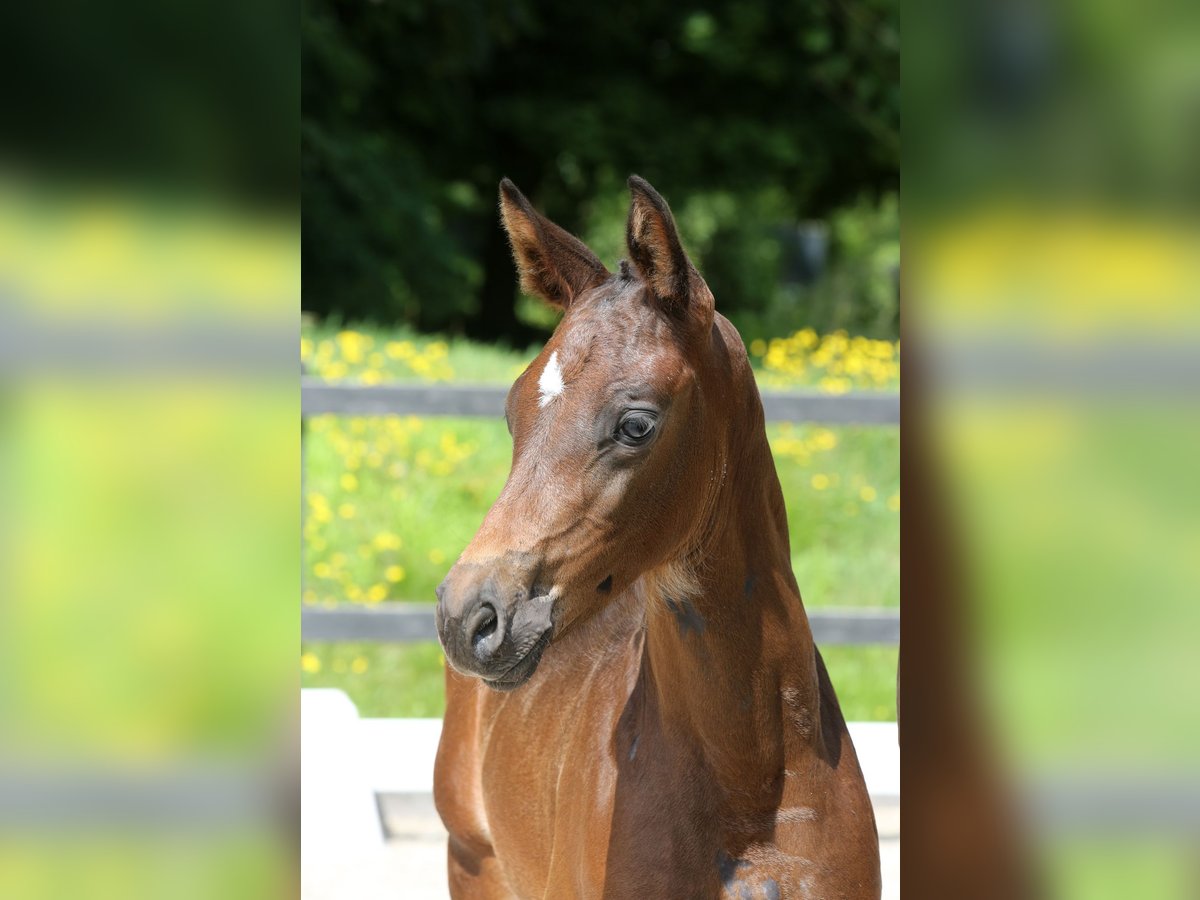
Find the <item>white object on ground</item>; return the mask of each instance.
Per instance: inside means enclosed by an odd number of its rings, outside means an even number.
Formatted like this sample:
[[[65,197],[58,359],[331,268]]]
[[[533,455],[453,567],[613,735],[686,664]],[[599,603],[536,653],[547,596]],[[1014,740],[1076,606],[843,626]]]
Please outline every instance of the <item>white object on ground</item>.
[[[301,829],[302,855],[305,862],[384,842],[369,769],[365,764],[367,754],[357,709],[345,693],[334,689],[306,689],[301,691]]]

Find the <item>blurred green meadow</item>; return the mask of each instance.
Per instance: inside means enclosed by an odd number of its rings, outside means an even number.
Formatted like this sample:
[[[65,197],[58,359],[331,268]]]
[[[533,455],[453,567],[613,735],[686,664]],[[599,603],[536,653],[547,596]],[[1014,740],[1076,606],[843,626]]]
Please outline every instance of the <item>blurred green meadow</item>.
[[[433,602],[433,591],[471,537],[503,485],[510,465],[511,442],[503,420],[396,417],[367,418],[320,416],[306,421],[304,604]],[[767,427],[788,508],[794,569],[807,607],[899,607],[899,430],[895,427],[827,427],[779,423]],[[537,353],[537,347],[521,352],[455,339],[437,339],[403,330],[309,325],[303,330],[301,355],[308,373],[329,380],[375,384],[398,381],[510,383]],[[366,716],[440,716],[444,708],[441,652],[437,644],[304,643],[301,657],[302,685],[342,688]],[[898,390],[899,344],[833,333],[822,337],[807,330],[769,341],[755,340],[749,348],[763,387],[813,386],[833,394],[855,389]],[[896,647],[826,647],[823,652],[847,718],[855,720],[895,719]]]

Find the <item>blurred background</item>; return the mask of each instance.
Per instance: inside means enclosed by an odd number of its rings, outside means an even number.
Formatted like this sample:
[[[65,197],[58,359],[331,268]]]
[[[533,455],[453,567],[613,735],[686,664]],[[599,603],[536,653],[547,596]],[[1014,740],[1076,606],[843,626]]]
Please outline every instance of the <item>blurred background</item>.
[[[1200,383],[1200,6],[1179,2],[917,2],[905,14],[905,363],[909,389],[905,410],[905,642],[902,690],[906,826],[905,883],[921,896],[1200,897],[1200,729],[1197,585],[1200,539],[1197,407]]]
[[[222,2],[133,3],[11,5],[0,17],[0,342],[0,897],[20,898],[295,897],[298,616],[296,341],[298,337],[298,22],[290,7]]]

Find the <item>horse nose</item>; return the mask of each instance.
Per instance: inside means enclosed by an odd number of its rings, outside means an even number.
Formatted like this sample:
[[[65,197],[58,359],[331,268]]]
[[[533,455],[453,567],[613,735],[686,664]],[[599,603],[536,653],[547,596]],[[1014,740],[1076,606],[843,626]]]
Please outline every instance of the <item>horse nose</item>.
[[[485,598],[477,598],[472,606],[462,618],[461,635],[465,647],[480,665],[486,667],[492,660],[502,645],[506,631],[504,610]]]
[[[461,572],[459,577],[448,576],[438,589],[439,600],[435,614],[437,629],[448,659],[458,670],[482,676],[503,665],[505,652],[511,649],[511,611],[504,602],[493,577],[487,576],[481,578],[463,577]]]

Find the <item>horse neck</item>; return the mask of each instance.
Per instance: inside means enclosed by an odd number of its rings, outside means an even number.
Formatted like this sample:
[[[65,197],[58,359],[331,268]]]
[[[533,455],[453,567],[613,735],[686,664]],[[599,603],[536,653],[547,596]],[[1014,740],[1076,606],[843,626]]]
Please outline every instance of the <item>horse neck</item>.
[[[754,401],[743,408],[745,420],[730,424],[731,445],[718,463],[724,469],[697,546],[686,556],[642,580],[647,622],[642,674],[647,675],[666,729],[701,750],[717,780],[743,790],[748,783],[769,785],[791,758],[820,736],[819,687],[810,630],[791,569],[789,541],[783,498],[766,437],[758,393],[752,387]]]

